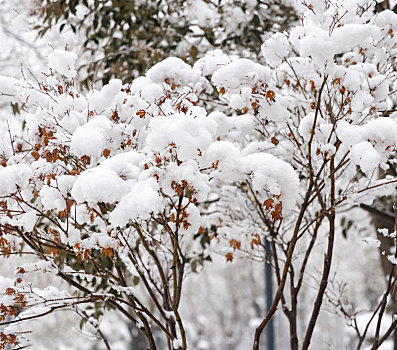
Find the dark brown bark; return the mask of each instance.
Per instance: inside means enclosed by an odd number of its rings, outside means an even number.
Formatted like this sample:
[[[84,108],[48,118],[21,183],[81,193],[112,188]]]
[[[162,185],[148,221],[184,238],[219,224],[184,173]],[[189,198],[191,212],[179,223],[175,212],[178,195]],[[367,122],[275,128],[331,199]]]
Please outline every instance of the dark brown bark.
[[[331,188],[330,199],[331,209],[330,213],[326,214],[329,222],[328,245],[326,254],[324,257],[323,271],[319,289],[317,295],[314,305],[312,313],[304,339],[302,347],[302,350],[306,350],[309,348],[314,329],[320,312],[323,299],[328,283],[328,279],[332,262],[333,252],[334,239],[335,235],[335,201],[336,197],[335,188],[334,161],[334,156],[332,156],[330,162],[331,184]],[[326,210],[325,206],[323,209]]]

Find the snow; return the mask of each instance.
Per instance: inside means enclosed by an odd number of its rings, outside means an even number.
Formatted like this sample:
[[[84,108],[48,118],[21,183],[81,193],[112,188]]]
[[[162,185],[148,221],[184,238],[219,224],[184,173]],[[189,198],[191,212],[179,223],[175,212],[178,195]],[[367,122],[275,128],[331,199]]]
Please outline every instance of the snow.
[[[384,149],[388,146],[395,145],[397,141],[397,122],[391,118],[385,117],[379,117],[367,123],[364,129],[365,137],[371,140],[382,148]]]
[[[298,130],[300,135],[302,136],[305,141],[309,141],[313,127],[313,126],[315,115],[314,113],[310,113],[304,117],[300,122]]]
[[[283,103],[287,103],[288,102],[281,97],[276,94],[276,101],[270,101],[265,98],[262,99],[259,104],[259,110],[261,117],[268,120],[273,121],[281,125],[290,118],[290,114],[286,107]]]
[[[392,118],[384,117],[380,117],[361,125],[351,125],[344,121],[339,121],[337,129],[337,134],[340,140],[344,143],[351,146],[351,159],[354,165],[359,165],[363,172],[370,173],[381,164],[381,162],[386,160],[387,151],[387,147],[396,145],[397,141],[397,124]]]
[[[264,199],[269,198],[273,195],[279,196],[285,210],[289,211],[295,209],[296,203],[298,199],[299,191],[299,177],[291,165],[284,161],[270,154],[262,153],[256,153],[246,156],[244,159],[246,166],[252,173],[252,185],[254,190],[260,192],[265,191],[267,195],[264,195]]]
[[[359,112],[361,111],[372,104],[374,100],[373,96],[371,96],[368,92],[364,91],[358,91],[353,97],[351,104],[352,111],[355,112]]]
[[[241,172],[243,169],[243,165],[242,160],[239,149],[232,143],[228,141],[218,141],[212,143],[208,148],[206,156],[206,160],[209,166],[212,164],[217,164],[217,170],[222,178],[226,178],[233,181],[241,178],[242,176]]]
[[[364,173],[368,174],[375,170],[380,164],[381,160],[381,156],[368,141],[363,141],[353,146],[351,150],[351,159],[352,163],[359,166]]]
[[[232,94],[230,98],[230,106],[234,109],[240,109],[244,108],[247,105],[244,100],[240,94]]]
[[[387,255],[387,258],[390,262],[391,263],[394,265],[397,265],[397,257],[394,255]]]
[[[31,210],[22,215],[23,216],[19,219],[20,225],[28,232],[32,232],[37,221],[37,215],[36,211],[32,210]]]
[[[284,58],[286,58],[289,54],[289,43],[287,37],[282,33],[275,33],[268,39],[262,44],[261,51],[262,54],[268,64],[273,67],[279,66],[282,62]]]
[[[373,21],[373,23],[382,28],[386,28],[389,26],[394,32],[397,31],[397,14],[389,9],[386,9],[376,15]]]
[[[387,237],[389,236],[389,230],[386,228],[380,228],[376,231],[378,232],[384,236]]]
[[[130,87],[131,92],[134,96],[136,94],[140,91],[147,85],[152,84],[152,82],[149,78],[140,76],[141,77],[138,77],[131,82]]]
[[[100,91],[95,90],[87,94],[87,99],[90,111],[97,111],[95,112],[100,113],[103,111],[108,107],[109,107],[115,97],[120,91],[122,87],[122,81],[119,79],[111,79],[109,83],[102,87]]]
[[[61,195],[66,197],[71,191],[74,183],[76,179],[76,177],[69,175],[62,175],[58,177],[57,182],[58,188]]]
[[[63,211],[66,207],[66,203],[60,192],[56,189],[48,186],[43,186],[43,187],[40,192],[41,201],[45,210],[57,209],[59,211]]]
[[[353,48],[359,46],[363,48],[367,48],[368,47],[381,38],[381,30],[378,26],[363,24],[350,23],[336,28],[334,30],[332,33],[332,38],[335,45],[339,51],[349,51]]]
[[[87,202],[90,205],[94,205],[99,202],[108,203],[113,203],[119,201],[125,193],[127,184],[114,172],[104,168],[98,167],[92,170],[88,170],[79,175],[75,182],[71,191],[71,194],[75,200],[79,203]]]
[[[145,158],[145,154],[134,151],[123,152],[104,160],[98,167],[110,170],[115,173],[119,176],[124,176],[127,181],[130,179],[138,179],[141,172],[141,162],[143,162]]]
[[[85,155],[95,157],[99,157],[101,154],[103,149],[105,149],[106,142],[106,138],[103,134],[103,128],[93,128],[89,125],[85,125],[78,128],[73,134],[71,141],[71,152],[77,156],[83,156]],[[105,125],[110,127],[110,123],[107,125]]]
[[[330,156],[334,155],[336,152],[336,147],[333,145],[328,143],[326,144],[321,146],[321,149],[320,149],[323,154]]]
[[[48,55],[48,59],[49,67],[61,75],[62,75],[69,79],[72,79],[76,76],[77,72],[75,69],[75,62],[77,59],[77,55],[76,53],[58,49],[57,49]]]
[[[28,166],[24,164],[14,164],[0,169],[0,196],[5,196],[16,192],[18,188],[22,188],[27,185],[28,181],[32,174],[32,170]]]
[[[21,267],[25,270],[25,273],[40,271],[44,273],[49,273],[54,272],[55,269],[51,260],[46,261],[42,260],[43,261],[29,262],[25,263],[20,266]],[[53,286],[51,286],[44,290],[40,290],[39,293],[43,296],[47,294],[47,296],[49,291],[52,292],[57,289]]]
[[[389,92],[389,83],[385,76],[381,75],[379,75],[368,79],[368,83],[370,90],[371,88],[372,93],[371,93],[374,98],[375,103],[376,102],[380,102],[386,98],[388,96]]]
[[[81,119],[85,119],[86,115],[82,118],[76,116],[81,115],[82,112],[86,110],[87,106],[87,102],[86,98],[81,96],[77,97],[78,96],[72,96],[68,94],[63,94],[58,97],[58,103],[53,106],[54,112],[60,115],[65,115],[61,122],[65,123],[65,118],[68,117],[79,120]]]
[[[105,116],[95,116],[85,124],[77,128],[73,134],[71,140],[70,148],[72,153],[79,157],[86,155],[92,157],[100,157],[104,149],[111,149],[112,147],[110,141],[114,144],[120,139],[120,132]]]
[[[159,99],[163,94],[163,88],[157,84],[153,83],[152,83],[145,85],[141,90],[141,97],[146,100],[152,103],[157,99]]]
[[[208,27],[213,27],[220,18],[220,16],[217,12],[216,7],[211,8],[210,4],[205,2],[202,0],[190,0],[188,2],[186,11],[192,14],[193,23],[203,28]]]
[[[325,66],[332,66],[334,56],[338,50],[335,46],[329,35],[328,31],[322,29],[317,27],[313,24],[309,22],[306,28],[306,32],[301,39],[297,40],[294,39],[295,35],[301,36],[303,33],[296,32],[301,28],[296,28],[290,35],[290,40],[296,47],[299,51],[301,57],[311,57],[312,63],[316,68],[320,69]]]
[[[147,71],[146,77],[150,79],[156,83],[160,83],[164,82],[168,78],[173,82],[177,84],[183,85],[187,85],[190,83],[195,83],[199,78],[200,74],[189,65],[184,62],[180,58],[174,57],[170,57],[156,64]]]
[[[163,208],[163,201],[158,192],[158,183],[153,179],[149,179],[145,181],[139,181],[133,185],[130,191],[125,196],[121,198],[120,202],[116,208],[110,213],[110,222],[115,227],[123,227],[130,221],[134,221],[138,219],[145,220],[149,218],[151,213],[155,213],[161,211]]]
[[[252,180],[253,190],[260,192],[265,200],[273,195],[280,196],[280,200],[286,210],[293,210],[298,198],[299,188],[299,179],[297,174],[291,165],[281,160],[270,154],[262,153],[253,153],[243,157],[235,145],[227,141],[219,141],[211,144],[207,152],[207,162],[211,164],[217,164],[217,170],[221,178],[226,178],[231,181],[240,180],[249,175]]]
[[[147,138],[146,142],[155,152],[159,152],[170,144],[174,143],[178,151],[179,157],[182,161],[198,157],[198,148],[202,151],[206,150],[209,146],[212,140],[213,135],[216,130],[216,124],[212,121],[201,115],[189,114],[176,114],[166,117],[158,116],[151,119],[149,126],[151,131]]]
[[[211,79],[214,85],[219,88],[223,87],[228,91],[233,92],[244,86],[253,87],[257,85],[257,84],[269,82],[271,75],[271,69],[247,59],[238,59],[216,70]]]
[[[111,237],[106,233],[93,233],[90,237],[82,241],[82,246],[83,248],[90,249],[94,247],[97,248],[104,249],[108,248],[117,249],[120,247],[119,241]]]
[[[200,58],[194,65],[193,68],[202,72],[202,75],[205,76],[213,75],[214,72],[220,68],[228,64],[237,59],[237,56],[229,55],[225,54],[222,50],[217,49],[212,51],[207,52],[204,57]]]

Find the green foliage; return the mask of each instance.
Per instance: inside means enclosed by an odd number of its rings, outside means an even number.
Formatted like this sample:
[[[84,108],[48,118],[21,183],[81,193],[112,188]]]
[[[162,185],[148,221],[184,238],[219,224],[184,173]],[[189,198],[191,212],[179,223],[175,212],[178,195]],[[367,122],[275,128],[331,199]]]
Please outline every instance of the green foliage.
[[[342,234],[345,239],[347,239],[347,234],[349,230],[353,227],[353,221],[349,219],[347,219],[344,215],[341,219],[340,224],[342,228]]]
[[[205,261],[211,261],[211,256],[207,253],[205,253],[205,249],[209,247],[212,238],[217,237],[217,228],[214,224],[209,228],[202,228],[199,232],[194,235],[194,240],[199,240],[200,245],[203,250],[195,259],[188,259],[191,267],[192,271],[196,273],[199,266],[203,266]]]

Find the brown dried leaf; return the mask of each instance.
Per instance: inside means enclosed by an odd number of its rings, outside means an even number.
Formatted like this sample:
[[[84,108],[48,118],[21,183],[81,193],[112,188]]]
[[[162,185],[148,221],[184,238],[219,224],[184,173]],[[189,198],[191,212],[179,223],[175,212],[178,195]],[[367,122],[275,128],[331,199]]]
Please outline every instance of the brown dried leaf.
[[[40,154],[35,150],[31,152],[31,154],[36,161],[40,158]]]
[[[108,158],[111,152],[109,151],[111,150],[105,149],[104,149],[102,153],[105,158]]]
[[[237,240],[233,239],[229,240],[229,242],[230,248],[231,246],[234,250],[239,249],[240,249],[241,245],[241,242]]]

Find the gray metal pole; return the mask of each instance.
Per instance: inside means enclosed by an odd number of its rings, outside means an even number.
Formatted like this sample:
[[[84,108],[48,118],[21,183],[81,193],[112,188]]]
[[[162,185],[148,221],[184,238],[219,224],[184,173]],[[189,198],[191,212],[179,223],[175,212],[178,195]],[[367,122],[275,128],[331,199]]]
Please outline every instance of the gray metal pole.
[[[266,312],[270,311],[273,301],[273,290],[272,271],[272,267],[270,262],[271,260],[272,251],[271,246],[269,241],[265,238],[266,261],[265,264],[265,281],[266,303]],[[267,350],[275,350],[274,327],[273,323],[273,319],[271,319],[266,328]]]
[[[393,349],[396,350],[397,350],[397,328],[395,328],[393,332],[393,340],[394,344]],[[397,315],[397,314],[393,314],[393,322],[396,319]]]

